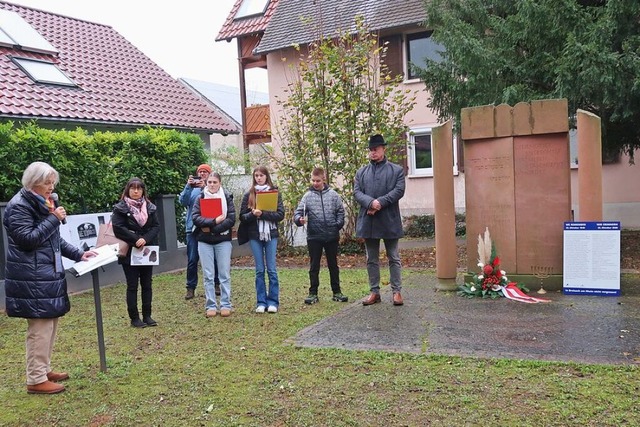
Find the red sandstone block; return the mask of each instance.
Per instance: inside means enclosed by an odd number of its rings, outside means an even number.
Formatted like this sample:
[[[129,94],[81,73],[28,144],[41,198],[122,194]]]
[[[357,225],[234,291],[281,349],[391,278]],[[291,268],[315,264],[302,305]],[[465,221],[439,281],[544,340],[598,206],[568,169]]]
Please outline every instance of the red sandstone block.
[[[461,132],[463,140],[468,140],[490,138],[495,137],[494,126],[494,105],[485,105],[487,106],[472,107],[461,109]]]
[[[513,135],[516,136],[526,135],[530,135],[532,130],[531,113],[531,105],[526,102],[520,102],[513,107]]]
[[[502,137],[511,136],[513,133],[513,111],[512,107],[506,104],[502,104],[495,107],[494,115],[495,135],[497,137]]]
[[[550,100],[543,100],[531,101],[532,128],[530,133],[535,134],[553,133],[568,132],[569,128],[568,105],[567,99],[552,99]]]

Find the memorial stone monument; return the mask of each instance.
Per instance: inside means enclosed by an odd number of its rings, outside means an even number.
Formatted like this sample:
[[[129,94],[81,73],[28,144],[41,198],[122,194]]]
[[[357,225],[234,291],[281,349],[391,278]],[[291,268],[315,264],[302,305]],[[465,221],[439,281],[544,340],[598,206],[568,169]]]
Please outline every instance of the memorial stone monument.
[[[561,275],[563,264],[563,222],[572,220],[569,143],[569,119],[567,99],[522,102],[513,107],[506,105],[466,108],[461,111],[461,134],[464,146],[468,272],[477,272],[477,237],[488,227],[501,260],[501,265],[511,279],[526,283],[533,289],[539,289],[541,277]]]

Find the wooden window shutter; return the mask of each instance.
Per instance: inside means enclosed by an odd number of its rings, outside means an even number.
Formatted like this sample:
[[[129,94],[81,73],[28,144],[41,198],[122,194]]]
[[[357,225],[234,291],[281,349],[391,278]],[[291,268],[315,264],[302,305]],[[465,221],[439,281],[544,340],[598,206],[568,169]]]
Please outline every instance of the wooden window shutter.
[[[402,35],[397,35],[388,36],[380,38],[380,46],[386,46],[387,49],[385,55],[382,59],[382,62],[386,67],[389,74],[392,78],[404,74],[403,65],[402,39]]]

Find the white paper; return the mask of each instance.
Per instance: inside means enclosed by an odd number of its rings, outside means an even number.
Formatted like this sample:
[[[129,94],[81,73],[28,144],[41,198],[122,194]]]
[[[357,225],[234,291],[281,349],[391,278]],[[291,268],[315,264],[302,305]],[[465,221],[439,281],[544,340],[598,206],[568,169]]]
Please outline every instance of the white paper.
[[[117,260],[117,256],[119,245],[117,244],[113,244],[111,245],[105,245],[98,248],[92,249],[97,255],[85,261],[80,261],[73,264],[74,265],[67,270],[78,277],[97,268],[111,263]]]
[[[131,254],[131,258],[130,262],[132,266],[143,265],[159,265],[159,246],[149,245],[151,246],[144,246],[140,248],[132,247]]]

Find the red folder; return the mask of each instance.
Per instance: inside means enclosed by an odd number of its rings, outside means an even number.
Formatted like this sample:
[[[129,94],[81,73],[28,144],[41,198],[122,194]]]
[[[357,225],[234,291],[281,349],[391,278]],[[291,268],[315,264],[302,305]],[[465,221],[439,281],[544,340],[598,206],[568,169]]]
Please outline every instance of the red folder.
[[[206,218],[212,218],[214,219],[221,215],[222,215],[222,199],[218,198],[204,198],[200,200],[201,215]]]

